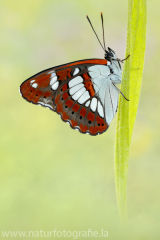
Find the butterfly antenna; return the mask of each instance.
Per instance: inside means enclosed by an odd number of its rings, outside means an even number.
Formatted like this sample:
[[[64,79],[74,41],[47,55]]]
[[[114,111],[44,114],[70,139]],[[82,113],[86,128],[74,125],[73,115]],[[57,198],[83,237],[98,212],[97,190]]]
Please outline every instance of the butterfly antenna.
[[[101,11],[101,17],[102,23],[103,37],[104,48],[106,52],[105,40],[104,29],[103,19],[103,15]]]
[[[87,18],[92,28],[92,29],[94,32],[98,40],[104,51],[105,51],[105,49],[101,43],[95,31],[89,18],[87,14],[86,16]]]

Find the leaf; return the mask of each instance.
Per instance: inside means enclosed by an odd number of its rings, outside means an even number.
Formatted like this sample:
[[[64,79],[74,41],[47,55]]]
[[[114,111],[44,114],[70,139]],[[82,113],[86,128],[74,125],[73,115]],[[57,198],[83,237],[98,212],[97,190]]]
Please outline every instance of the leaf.
[[[119,101],[119,106],[117,122],[116,138],[115,149],[115,169],[116,187],[118,206],[119,211],[121,220],[125,221],[127,216],[126,201],[126,190],[128,170],[129,152],[129,148],[138,107],[140,93],[142,76],[143,72],[144,61],[146,42],[146,25],[147,21],[146,4],[146,0],[128,0],[128,24],[127,35],[126,58],[129,54],[130,56],[125,62],[122,76],[122,80],[121,91],[130,101],[126,101],[120,94]]]

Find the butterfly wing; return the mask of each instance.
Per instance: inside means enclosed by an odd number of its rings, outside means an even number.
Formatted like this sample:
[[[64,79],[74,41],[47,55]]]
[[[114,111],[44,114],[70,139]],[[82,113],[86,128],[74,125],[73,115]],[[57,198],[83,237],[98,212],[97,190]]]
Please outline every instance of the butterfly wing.
[[[118,100],[119,92],[113,83],[121,83],[121,72],[115,73],[115,70],[113,75],[110,70],[110,67],[102,65],[97,65],[88,68],[88,72],[91,77],[93,85],[94,85],[95,93],[95,94],[101,101],[103,108],[104,106],[104,111],[106,122],[107,122],[109,126],[112,120],[113,119],[118,107]]]
[[[83,60],[52,68],[39,73],[26,80],[20,87],[20,92],[26,100],[35,104],[39,104],[52,110],[57,112],[61,117],[63,121],[69,122],[71,127],[78,130],[83,133],[88,133],[92,135],[100,134],[107,130],[109,124],[115,113],[115,109],[117,108],[118,101],[118,97],[115,97],[114,104],[108,101],[109,97],[108,92],[114,92],[113,86],[109,84],[109,80],[105,81],[107,78],[102,73],[103,79],[97,75],[97,71],[101,70],[102,66],[108,69],[107,64],[107,60],[99,59],[90,59],[88,60]],[[104,84],[106,81],[108,85]],[[114,93],[114,96],[118,95]]]
[[[30,102],[34,104],[39,104],[43,106],[48,107],[53,110],[55,110],[55,107],[53,101],[56,90],[56,85],[59,85],[68,79],[74,78],[73,72],[74,73],[76,66],[79,70],[79,74],[83,70],[88,68],[86,67],[92,66],[95,64],[100,64],[104,65],[107,64],[107,61],[102,59],[88,59],[90,60],[86,60],[78,61],[59,66],[54,67],[43,71],[38,73],[35,75],[29,78],[21,84],[20,88],[20,92],[23,98]],[[56,82],[57,81],[58,81],[55,85],[51,87],[52,83]]]

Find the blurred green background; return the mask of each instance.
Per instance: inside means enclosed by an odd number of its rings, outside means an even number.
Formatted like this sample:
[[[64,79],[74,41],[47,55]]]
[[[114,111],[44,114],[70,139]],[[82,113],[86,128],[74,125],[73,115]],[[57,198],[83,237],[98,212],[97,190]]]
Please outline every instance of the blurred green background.
[[[160,221],[160,173],[160,136],[159,132],[160,114],[159,107],[160,85],[160,71],[159,62],[160,42],[159,19],[160,0],[148,1],[147,45],[145,63],[140,102],[131,145],[127,193],[128,217],[128,224],[122,229],[119,220],[116,198],[114,172],[114,146],[116,126],[116,116],[108,131],[102,135],[94,137],[80,134],[61,121],[58,115],[45,108],[30,104],[22,98],[18,91],[20,84],[26,79],[42,70],[65,63],[82,59],[95,58],[104,58],[104,53],[86,19],[86,14],[88,14],[101,40],[102,38],[100,12],[103,10],[106,41],[106,45],[114,49],[118,57],[122,59],[125,51],[127,20],[127,1],[109,0],[18,0],[0,0],[0,96],[1,114],[0,119],[1,131],[0,204],[0,230],[13,230],[52,231],[56,228],[61,231],[85,231],[90,228],[94,231],[108,231],[109,239],[117,240],[140,239],[160,239],[159,227]]]

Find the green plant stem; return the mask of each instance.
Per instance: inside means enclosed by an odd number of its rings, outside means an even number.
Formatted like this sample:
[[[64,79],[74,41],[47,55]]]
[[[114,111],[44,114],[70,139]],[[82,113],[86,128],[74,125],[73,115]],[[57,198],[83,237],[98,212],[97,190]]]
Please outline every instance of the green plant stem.
[[[129,152],[129,148],[133,129],[138,107],[140,93],[144,62],[146,39],[146,0],[128,0],[128,24],[127,35],[126,54],[126,58],[129,54],[130,56],[125,62],[122,76],[122,80],[121,91],[130,101],[126,101],[120,94],[119,101],[119,106],[117,124],[116,134],[115,153],[115,169],[116,189],[118,205],[119,212],[121,221],[125,222],[127,218],[126,197],[126,191],[128,170]]]

